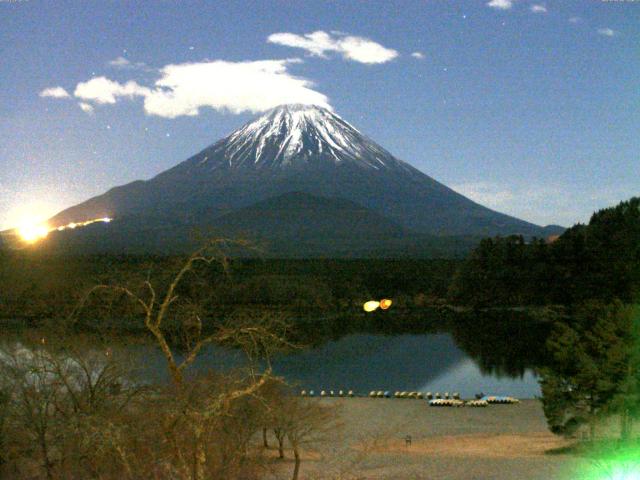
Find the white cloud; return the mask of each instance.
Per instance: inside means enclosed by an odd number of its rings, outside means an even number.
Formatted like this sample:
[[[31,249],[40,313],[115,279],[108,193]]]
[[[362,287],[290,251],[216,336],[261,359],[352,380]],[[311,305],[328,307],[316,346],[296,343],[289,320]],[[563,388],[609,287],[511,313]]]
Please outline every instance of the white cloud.
[[[68,98],[70,97],[69,93],[62,87],[59,86],[47,88],[43,90],[39,93],[39,96],[45,98],[45,97],[56,98],[60,99],[61,98]]]
[[[349,36],[343,38],[339,43],[341,49],[344,57],[361,63],[372,64],[384,63],[390,61],[398,56],[398,52],[392,49],[388,49],[377,43],[360,37]]]
[[[583,20],[580,17],[574,16],[568,19],[569,22],[575,24],[579,23]]]
[[[83,111],[87,113],[93,113],[94,111],[94,107],[88,103],[82,102],[77,103],[82,110]]]
[[[143,62],[132,62],[124,57],[120,56],[115,59],[108,62],[109,66],[121,69],[146,69],[147,65]]]
[[[82,82],[77,85],[74,93],[75,97],[79,98],[85,101],[90,101],[99,104],[115,104],[118,97],[125,97],[132,98],[136,96],[145,96],[150,93],[149,89],[141,86],[133,80],[123,84],[111,80],[103,76],[93,78],[86,82]]]
[[[341,32],[332,32],[332,34],[322,31],[317,31],[312,33],[301,35],[283,32],[271,34],[267,39],[268,42],[291,47],[305,49],[310,55],[327,58],[327,52],[336,52],[342,55],[345,59],[367,64],[378,64],[390,61],[399,55],[397,51],[385,47],[378,43],[363,37],[345,35]]]
[[[599,28],[597,31],[598,34],[605,36],[612,37],[616,35],[617,33],[616,31],[610,28]]]
[[[309,80],[292,75],[288,70],[288,64],[299,63],[299,59],[274,60],[239,62],[213,61],[167,65],[159,70],[160,77],[152,86],[143,86],[132,80],[123,84],[102,76],[78,83],[73,95],[80,100],[79,107],[90,114],[96,105],[113,104],[122,99],[143,98],[145,113],[166,118],[198,115],[201,108],[208,107],[216,110],[236,113],[247,112],[257,113],[287,103],[313,104],[331,108],[327,97],[313,88],[314,84]]]
[[[308,80],[291,75],[287,69],[287,64],[300,62],[295,60],[272,60],[241,62],[214,61],[209,62],[168,65],[161,69],[162,76],[155,84],[155,89],[145,96],[145,109],[147,113],[172,118],[183,115],[197,115],[201,107],[208,107],[218,110],[240,113],[246,111],[256,113],[287,103],[317,104],[330,108],[327,96],[312,89],[313,83]]]
[[[330,51],[337,51],[337,47],[334,40],[331,35],[323,31],[317,31],[310,34],[300,35],[289,33],[275,33],[270,35],[267,39],[268,42],[296,48],[300,48],[306,50],[312,55],[318,56],[326,58],[325,52]]]
[[[535,4],[530,7],[530,11],[534,13],[547,13],[547,9],[546,6],[539,4]]]
[[[485,4],[489,7],[496,9],[507,10],[512,8],[514,1],[515,0],[492,0]]]
[[[413,58],[420,59],[420,60],[425,58],[425,55],[421,52],[417,51],[412,53],[411,54],[411,55]]]
[[[121,56],[120,56],[115,59],[108,62],[108,65],[118,67],[125,67],[130,65],[130,61],[125,58]]]

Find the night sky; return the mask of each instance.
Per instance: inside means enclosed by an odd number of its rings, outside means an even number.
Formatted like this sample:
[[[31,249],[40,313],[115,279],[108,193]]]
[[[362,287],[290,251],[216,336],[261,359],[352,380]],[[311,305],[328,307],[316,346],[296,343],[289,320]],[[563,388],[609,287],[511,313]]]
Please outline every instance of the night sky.
[[[571,224],[589,219],[590,212],[640,193],[640,2],[579,0],[537,1],[484,0],[480,1],[260,2],[0,0],[0,229],[12,227],[27,219],[42,219],[119,184],[152,177],[220,139],[256,115],[280,103],[314,103],[326,105],[399,158],[484,205],[539,224]]]

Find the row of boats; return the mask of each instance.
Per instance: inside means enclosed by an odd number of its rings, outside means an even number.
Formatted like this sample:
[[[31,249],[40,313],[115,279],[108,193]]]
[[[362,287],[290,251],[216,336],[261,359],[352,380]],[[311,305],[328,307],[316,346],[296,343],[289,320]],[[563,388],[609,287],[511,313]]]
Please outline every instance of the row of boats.
[[[323,390],[319,392],[319,397],[353,397],[357,396],[353,390],[344,391],[342,390],[336,391],[332,390],[328,391]],[[301,396],[306,397],[312,397],[316,396],[315,390],[311,390],[307,391],[303,389],[300,393]]]
[[[433,395],[431,392],[403,391],[397,391],[392,394],[390,391],[370,391],[368,397],[373,398],[421,399],[426,399],[430,406],[448,406],[459,407],[463,406],[480,407],[484,407],[493,404],[512,404],[519,403],[518,399],[510,396],[478,395],[472,400],[462,400],[459,393],[455,392],[450,395],[448,391],[443,394],[437,392]],[[361,396],[355,394],[353,390],[343,391],[345,390],[322,390],[318,393],[320,397],[352,397]],[[304,397],[315,397],[317,393],[313,390],[301,390],[300,395]]]
[[[452,398],[453,399],[435,399],[429,400],[429,405],[436,407],[440,406],[461,407],[465,406],[476,407],[485,407],[491,404],[515,404],[520,402],[517,398],[509,396],[486,396],[481,398],[472,400],[464,400]]]

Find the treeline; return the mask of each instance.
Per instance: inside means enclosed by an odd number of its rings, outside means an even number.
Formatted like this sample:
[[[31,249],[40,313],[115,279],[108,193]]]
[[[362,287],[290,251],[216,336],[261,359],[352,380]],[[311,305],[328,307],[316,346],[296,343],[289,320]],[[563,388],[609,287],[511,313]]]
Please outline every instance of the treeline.
[[[254,309],[258,306],[285,310],[303,318],[361,311],[362,302],[372,298],[393,297],[395,307],[402,309],[442,303],[446,297],[450,281],[460,264],[460,260],[390,259],[335,260],[331,259],[297,260],[260,259],[230,259],[226,272],[220,265],[198,265],[181,288],[180,296],[185,303],[198,304],[203,316],[220,318],[239,308]],[[134,256],[100,255],[69,257],[43,255],[36,252],[6,251],[0,253],[0,317],[4,322],[13,321],[20,325],[68,317],[76,309],[88,290],[97,285],[130,285],[137,288],[149,278],[161,291],[167,287],[170,278],[184,261],[186,257]],[[136,315],[135,307],[122,299],[110,298],[108,304],[95,300],[86,311],[89,315],[126,325],[127,319]]]
[[[569,229],[554,241],[535,239],[527,241],[521,236],[487,239],[483,240],[457,272],[450,289],[449,298],[453,303],[476,306],[575,305],[594,300],[609,302],[618,299],[626,303],[635,300],[640,292],[640,198],[633,198],[614,207],[601,210],[593,214],[588,225],[578,224]]]

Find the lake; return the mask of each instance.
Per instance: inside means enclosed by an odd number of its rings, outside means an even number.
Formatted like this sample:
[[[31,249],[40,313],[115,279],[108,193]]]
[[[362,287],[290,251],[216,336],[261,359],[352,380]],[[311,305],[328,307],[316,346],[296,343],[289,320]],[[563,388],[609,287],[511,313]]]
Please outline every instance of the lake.
[[[355,322],[347,323],[334,319],[333,324],[310,322],[302,327],[313,346],[274,357],[273,362],[274,374],[282,376],[299,390],[353,390],[358,394],[367,394],[372,390],[392,391],[457,392],[468,399],[478,393],[515,396],[519,398],[534,398],[542,394],[533,370],[544,361],[544,342],[548,333],[548,323],[535,321],[520,314],[506,314],[480,315],[475,313],[467,316],[420,318],[409,321],[387,322],[370,321],[353,326]],[[131,353],[141,367],[142,381],[162,381],[168,378],[163,356],[155,344],[137,339],[129,343],[116,342],[110,345],[113,349]],[[243,366],[245,362],[242,351],[209,345],[201,353],[189,371],[202,372],[210,369],[227,370]],[[2,342],[6,345],[34,337],[32,332],[26,331],[3,336]],[[88,348],[92,347],[89,335]]]
[[[458,392],[464,397],[470,397],[479,392],[500,395],[511,395],[521,398],[533,398],[540,395],[540,388],[531,369],[525,369],[521,375],[509,375],[495,371],[488,372],[456,345],[454,338],[449,333],[384,335],[362,333],[347,335],[337,340],[331,340],[318,347],[278,356],[273,362],[274,373],[282,376],[301,389],[320,391],[325,390],[352,390],[359,394],[366,394],[372,390],[440,392]],[[225,369],[242,366],[243,358],[241,352],[211,347],[204,351],[192,367],[196,371],[221,366]],[[157,380],[166,378],[164,360],[158,349],[144,346],[144,352],[138,352],[144,359],[145,375]]]

